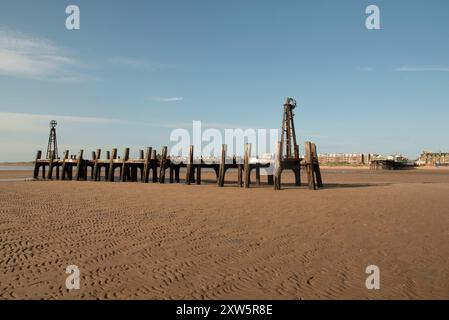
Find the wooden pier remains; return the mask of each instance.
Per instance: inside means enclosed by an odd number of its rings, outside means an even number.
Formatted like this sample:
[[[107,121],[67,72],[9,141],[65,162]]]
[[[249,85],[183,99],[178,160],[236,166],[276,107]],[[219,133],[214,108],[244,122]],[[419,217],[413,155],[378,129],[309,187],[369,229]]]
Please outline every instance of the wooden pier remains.
[[[370,170],[394,170],[411,169],[414,167],[413,166],[405,164],[405,163],[392,160],[388,159],[376,159],[370,161]]]
[[[37,151],[34,163],[34,179],[38,179],[40,175],[45,180],[70,180],[98,182],[102,180],[112,182],[116,181],[127,182],[156,183],[165,184],[166,170],[169,170],[169,183],[180,183],[180,168],[186,168],[185,184],[189,185],[193,183],[202,184],[201,169],[213,169],[215,173],[217,186],[222,187],[226,185],[226,172],[230,169],[236,169],[238,173],[237,185],[240,187],[249,188],[253,185],[261,185],[260,170],[274,165],[274,173],[267,176],[267,185],[273,185],[275,190],[281,190],[281,175],[284,170],[290,169],[295,172],[295,185],[300,186],[300,168],[304,169],[307,174],[308,187],[314,190],[323,186],[315,144],[306,141],[305,148],[305,157],[296,159],[286,159],[282,157],[282,143],[278,142],[277,148],[274,160],[259,159],[251,158],[251,144],[245,144],[243,159],[235,156],[228,156],[226,144],[222,145],[221,158],[194,158],[194,148],[190,146],[188,158],[170,157],[167,152],[168,148],[163,146],[159,155],[151,146],[139,151],[139,157],[135,159],[130,159],[130,149],[125,147],[121,159],[118,155],[116,147],[106,152],[106,156],[102,159],[102,150],[98,149],[92,153],[91,159],[85,159],[84,150],[80,150],[77,155],[69,155],[69,150],[64,151],[62,159],[56,158],[54,153],[47,159],[42,159],[42,151]],[[255,169],[255,183],[251,181],[251,171]]]

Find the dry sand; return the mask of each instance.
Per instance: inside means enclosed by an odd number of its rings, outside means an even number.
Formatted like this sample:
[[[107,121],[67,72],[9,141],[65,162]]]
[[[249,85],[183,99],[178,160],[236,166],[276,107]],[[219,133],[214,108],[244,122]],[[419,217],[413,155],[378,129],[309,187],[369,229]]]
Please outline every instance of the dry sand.
[[[48,299],[265,299],[342,299],[346,298],[449,299],[449,171],[441,169],[388,172],[346,168],[322,170],[326,189],[315,191],[290,188],[277,192],[267,185],[247,190],[234,187],[219,188],[214,185],[186,185],[60,181],[0,182],[0,298],[5,299],[43,298]],[[81,289],[69,291],[65,288],[65,267],[76,264],[81,270]],[[365,285],[365,268],[372,263],[380,267],[381,290],[366,290]]]

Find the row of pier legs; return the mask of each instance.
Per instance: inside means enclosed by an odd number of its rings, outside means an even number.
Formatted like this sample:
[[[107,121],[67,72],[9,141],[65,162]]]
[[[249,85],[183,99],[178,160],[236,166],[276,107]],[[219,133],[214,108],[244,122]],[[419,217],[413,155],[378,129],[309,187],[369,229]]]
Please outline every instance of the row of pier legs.
[[[145,153],[141,149],[139,159],[129,160],[129,148],[126,148],[122,159],[117,158],[117,149],[112,149],[112,153],[107,152],[107,160],[101,160],[101,148],[92,153],[92,160],[83,160],[84,151],[80,150],[78,156],[69,158],[69,153],[66,149],[62,160],[54,160],[54,153],[50,159],[41,160],[42,151],[38,151],[35,161],[34,178],[38,179],[40,168],[42,172],[42,178],[46,179],[46,167],[48,167],[48,179],[52,180],[54,170],[57,179],[68,180],[87,180],[89,167],[91,180],[100,182],[103,176],[105,181],[113,182],[117,179],[123,182],[129,181],[134,182],[140,181],[146,183],[150,182],[150,173],[152,182],[165,183],[166,170],[169,170],[169,183],[180,183],[180,167],[186,167],[185,184],[201,184],[201,176],[202,168],[214,168],[218,186],[223,187],[225,183],[225,176],[228,169],[237,169],[238,175],[238,187],[250,188],[251,182],[251,171],[255,168],[255,185],[261,185],[261,168],[268,167],[269,163],[258,162],[250,163],[251,144],[245,144],[243,163],[237,163],[235,157],[229,162],[227,156],[227,145],[223,143],[220,162],[207,164],[203,162],[198,163],[194,162],[193,146],[190,146],[189,153],[186,163],[177,164],[171,162],[167,155],[167,147],[162,148],[160,156],[150,146]],[[273,174],[267,176],[269,186],[273,185],[276,190],[281,189],[281,174],[283,170],[293,170],[296,186],[301,186],[301,167],[306,169],[309,188],[316,189],[323,186],[315,143],[305,142],[305,158],[303,162],[299,159],[283,159],[282,154],[282,144],[278,141],[275,157]],[[119,169],[119,177],[116,176],[116,169]],[[76,171],[72,170],[76,166]]]

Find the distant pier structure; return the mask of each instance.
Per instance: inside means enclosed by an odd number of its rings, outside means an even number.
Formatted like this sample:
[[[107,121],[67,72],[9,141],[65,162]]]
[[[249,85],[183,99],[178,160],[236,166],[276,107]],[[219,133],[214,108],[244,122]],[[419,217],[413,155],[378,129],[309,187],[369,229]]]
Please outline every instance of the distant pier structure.
[[[273,186],[275,190],[281,190],[281,175],[283,170],[292,170],[295,175],[295,186],[301,186],[301,168],[306,172],[308,188],[314,190],[323,187],[316,146],[314,143],[306,141],[304,146],[305,150],[304,158],[300,158],[293,118],[293,110],[296,106],[296,100],[287,97],[284,107],[282,126],[283,131],[281,140],[276,143],[275,159],[251,158],[251,143],[246,143],[244,147],[244,158],[227,153],[227,144],[222,145],[221,156],[215,157],[194,157],[194,146],[190,145],[188,157],[177,157],[169,155],[167,146],[163,146],[159,154],[153,147],[147,147],[145,151],[140,149],[138,158],[130,159],[130,149],[126,147],[120,158],[116,148],[103,154],[101,149],[91,152],[91,158],[87,159],[83,149],[76,155],[71,155],[68,149],[64,151],[62,158],[58,157],[56,134],[56,121],[52,120],[46,157],[42,159],[43,153],[38,149],[34,163],[34,172],[33,177],[37,180],[41,172],[42,179],[108,181],[155,183],[166,183],[166,171],[168,171],[168,183],[180,183],[180,168],[185,169],[184,184],[202,184],[201,171],[205,169],[214,169],[216,182],[220,188],[227,182],[225,177],[228,169],[237,170],[238,174],[237,186],[247,188],[251,185],[261,185],[261,169],[274,166],[274,172],[267,176],[267,184]],[[251,173],[254,169],[255,173],[255,181],[251,181]]]

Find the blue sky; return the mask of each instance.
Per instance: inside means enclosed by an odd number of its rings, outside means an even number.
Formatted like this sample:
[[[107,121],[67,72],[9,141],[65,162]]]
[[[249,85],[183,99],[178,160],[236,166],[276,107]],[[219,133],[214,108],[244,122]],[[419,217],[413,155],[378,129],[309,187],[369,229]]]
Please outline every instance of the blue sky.
[[[130,147],[135,150],[149,146],[158,147],[168,144],[171,130],[191,126],[192,120],[201,120],[205,125],[221,129],[230,127],[280,128],[283,102],[288,95],[297,98],[299,105],[296,115],[297,134],[301,144],[307,139],[316,142],[319,152],[344,152],[403,153],[413,158],[423,150],[449,151],[449,2],[444,0],[416,1],[343,0],[337,1],[199,1],[40,1],[0,0],[0,161],[32,160],[37,149],[45,150],[48,136],[48,122],[54,117],[59,123],[58,130],[59,148],[73,151]],[[70,31],[65,28],[65,7],[70,4],[78,5],[81,12],[81,29]],[[379,5],[381,15],[381,30],[367,30],[365,8],[371,4]]]

